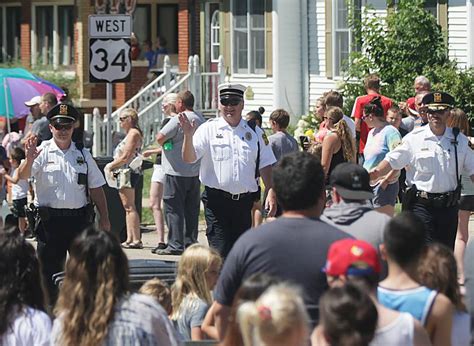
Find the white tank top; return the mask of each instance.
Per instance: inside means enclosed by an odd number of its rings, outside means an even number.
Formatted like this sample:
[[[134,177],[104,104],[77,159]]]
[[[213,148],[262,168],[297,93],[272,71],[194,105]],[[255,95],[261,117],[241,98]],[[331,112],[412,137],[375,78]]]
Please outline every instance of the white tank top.
[[[397,346],[402,345],[406,346],[413,345],[414,341],[414,318],[408,313],[402,312],[396,320],[389,324],[383,327],[376,330],[374,338],[370,344],[370,346]]]

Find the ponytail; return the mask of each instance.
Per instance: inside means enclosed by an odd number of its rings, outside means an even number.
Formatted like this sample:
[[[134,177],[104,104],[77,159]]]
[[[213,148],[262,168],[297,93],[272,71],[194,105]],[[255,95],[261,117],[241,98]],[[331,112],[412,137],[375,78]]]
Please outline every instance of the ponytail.
[[[335,132],[341,141],[341,145],[343,150],[343,156],[347,162],[355,162],[355,143],[353,138],[352,133],[345,120],[341,119],[335,125]]]

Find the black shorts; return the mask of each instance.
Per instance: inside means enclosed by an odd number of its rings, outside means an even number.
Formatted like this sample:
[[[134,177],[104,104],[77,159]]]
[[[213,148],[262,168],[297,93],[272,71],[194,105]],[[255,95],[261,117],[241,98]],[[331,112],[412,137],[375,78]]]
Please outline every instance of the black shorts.
[[[14,216],[18,218],[19,217],[26,217],[25,208],[27,203],[27,199],[26,197],[21,199],[15,200],[13,200],[12,205],[11,211]]]
[[[472,211],[474,211],[474,195],[468,195],[464,196],[461,196],[460,200],[459,201],[459,210]]]

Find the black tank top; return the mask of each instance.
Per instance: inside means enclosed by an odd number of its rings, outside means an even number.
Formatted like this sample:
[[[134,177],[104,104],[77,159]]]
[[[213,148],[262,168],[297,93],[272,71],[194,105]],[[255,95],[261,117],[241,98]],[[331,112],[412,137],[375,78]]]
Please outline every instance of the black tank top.
[[[342,146],[341,146],[340,150],[333,154],[327,176],[326,181],[328,184],[330,175],[334,168],[341,163],[346,162],[346,159],[344,158]]]

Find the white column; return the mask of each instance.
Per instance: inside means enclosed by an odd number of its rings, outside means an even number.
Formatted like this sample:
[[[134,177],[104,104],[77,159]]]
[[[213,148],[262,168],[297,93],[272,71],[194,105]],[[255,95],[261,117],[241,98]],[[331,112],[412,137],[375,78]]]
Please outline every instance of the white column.
[[[272,6],[272,51],[273,85],[273,107],[274,109],[283,107],[282,101],[282,97],[280,85],[280,56],[279,47],[280,49],[279,18],[278,6],[279,0],[274,0]]]
[[[467,20],[467,61],[466,68],[474,67],[474,0],[466,0]]]

